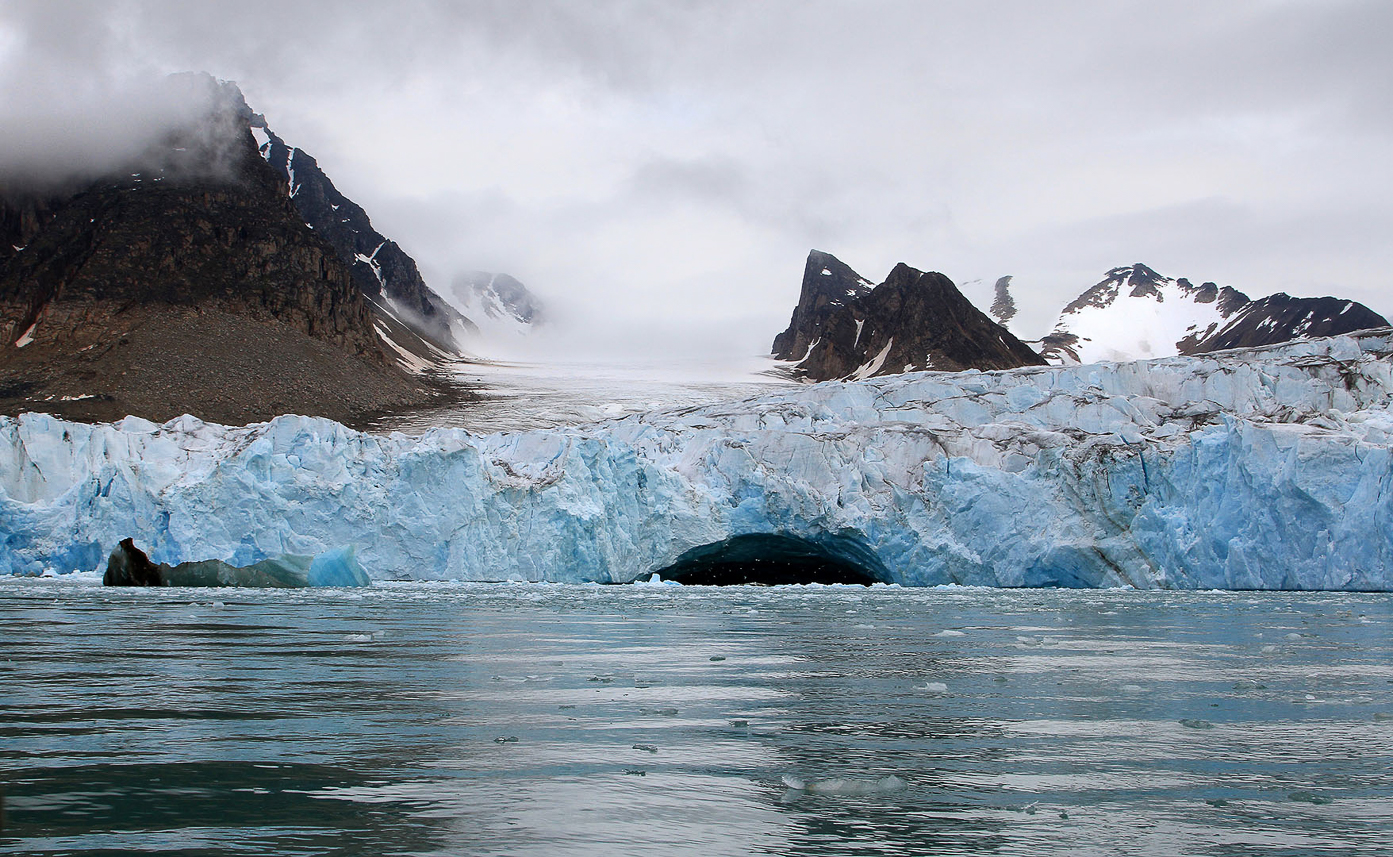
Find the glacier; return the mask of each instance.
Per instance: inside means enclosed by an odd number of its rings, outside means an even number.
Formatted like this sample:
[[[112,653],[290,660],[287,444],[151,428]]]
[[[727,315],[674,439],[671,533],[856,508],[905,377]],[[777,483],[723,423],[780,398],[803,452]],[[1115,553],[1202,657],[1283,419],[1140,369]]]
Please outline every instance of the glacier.
[[[248,427],[223,427],[185,416],[160,425],[133,418],[106,425],[75,424],[36,414],[0,419],[0,573],[35,574],[97,569],[120,538],[134,537],[157,563],[217,558],[238,566],[285,554],[312,555],[350,545],[373,578],[625,582],[650,578],[688,554],[737,537],[764,534],[793,538],[872,570],[876,579],[904,585],[1046,586],[1228,589],[1393,590],[1393,328],[1359,334],[1193,357],[986,372],[918,373],[784,389],[739,402],[657,411],[585,426],[483,435],[437,428],[418,436],[365,434],[324,419],[288,415]]]

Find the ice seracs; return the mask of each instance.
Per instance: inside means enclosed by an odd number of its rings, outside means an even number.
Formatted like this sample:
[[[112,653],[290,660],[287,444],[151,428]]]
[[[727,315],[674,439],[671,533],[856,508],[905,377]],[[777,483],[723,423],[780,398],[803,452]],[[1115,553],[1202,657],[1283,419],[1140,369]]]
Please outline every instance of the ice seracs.
[[[239,429],[186,418],[159,425],[139,420],[92,426],[32,414],[0,422],[0,573],[95,570],[118,540],[134,535],[157,563],[214,558],[240,566],[283,554],[311,555],[353,544],[364,567],[376,577],[627,582],[647,578],[697,549],[750,535],[778,535],[891,583],[1166,588],[1393,589],[1393,332],[1386,330],[1199,357],[963,373],[925,372],[788,389],[742,402],[656,412],[589,426],[482,436],[438,428],[418,437],[358,434],[328,420],[289,416]]]

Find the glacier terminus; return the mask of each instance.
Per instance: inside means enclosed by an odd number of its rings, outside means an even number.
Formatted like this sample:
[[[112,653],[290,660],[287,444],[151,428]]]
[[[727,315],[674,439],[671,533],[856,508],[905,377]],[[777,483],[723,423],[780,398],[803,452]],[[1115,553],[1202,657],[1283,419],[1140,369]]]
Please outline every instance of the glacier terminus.
[[[350,546],[373,578],[624,582],[646,580],[688,557],[744,537],[769,536],[865,571],[870,579],[909,586],[945,585],[1332,590],[1393,590],[1393,328],[1193,357],[962,373],[925,372],[783,389],[744,401],[658,411],[585,426],[483,435],[437,428],[418,436],[361,434],[325,419],[289,415],[237,429],[183,417],[161,425],[133,418],[106,425],[77,424],[34,413],[0,420],[0,573],[39,574],[99,570],[118,541],[132,537],[157,563],[215,559],[241,566],[287,554],[310,556]]]

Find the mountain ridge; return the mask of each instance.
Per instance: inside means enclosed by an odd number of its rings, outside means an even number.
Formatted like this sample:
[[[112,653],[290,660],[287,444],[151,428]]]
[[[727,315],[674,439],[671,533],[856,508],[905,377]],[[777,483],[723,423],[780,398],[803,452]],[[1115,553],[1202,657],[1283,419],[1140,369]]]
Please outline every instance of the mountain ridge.
[[[799,302],[788,329],[774,339],[773,356],[798,363],[789,371],[796,377],[816,381],[839,379],[858,380],[875,376],[922,370],[1002,369],[1044,364],[1043,359],[1013,334],[981,312],[942,273],[921,271],[899,262],[882,283],[870,289],[869,281],[829,254],[814,250],[808,256]]]
[[[1296,298],[1280,293],[1256,300],[1233,288],[1205,281],[1196,287],[1189,279],[1165,277],[1141,262],[1110,269],[1101,281],[1064,306],[1053,329],[1040,340],[1040,353],[1052,363],[1143,359],[1179,355],[1191,355],[1232,348],[1257,346],[1319,336],[1336,335],[1388,325],[1386,319],[1358,302],[1334,298]]]

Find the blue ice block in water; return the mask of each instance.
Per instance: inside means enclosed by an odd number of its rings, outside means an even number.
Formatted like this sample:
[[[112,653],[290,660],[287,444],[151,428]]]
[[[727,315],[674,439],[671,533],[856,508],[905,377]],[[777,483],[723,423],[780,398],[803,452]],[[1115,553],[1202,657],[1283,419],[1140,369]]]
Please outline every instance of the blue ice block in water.
[[[110,555],[103,583],[109,586],[241,587],[260,588],[349,587],[367,586],[371,581],[358,562],[352,546],[338,548],[313,556],[285,555],[269,558],[241,568],[219,560],[202,560],[176,564],[154,563],[128,539],[124,539]]]
[[[329,550],[314,556],[308,571],[308,585],[312,587],[350,587],[367,586],[372,582],[357,560],[354,547],[350,545]]]

